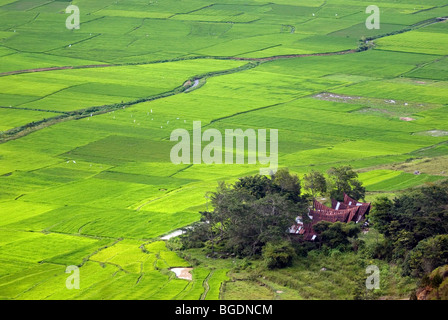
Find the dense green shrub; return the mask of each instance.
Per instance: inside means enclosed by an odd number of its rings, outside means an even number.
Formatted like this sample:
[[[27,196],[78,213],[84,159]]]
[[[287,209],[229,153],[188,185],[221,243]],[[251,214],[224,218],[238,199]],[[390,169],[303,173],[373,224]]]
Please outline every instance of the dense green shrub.
[[[275,243],[270,242],[265,245],[263,249],[263,258],[266,265],[269,269],[285,268],[291,265],[295,255],[295,251],[290,242],[286,241]]]
[[[383,197],[379,198],[374,202],[372,212],[369,217],[378,231],[384,235],[386,242],[387,250],[390,250],[390,257],[396,261],[403,260],[409,252],[417,246],[421,241],[434,236],[448,233],[448,182],[445,181],[439,185],[428,185],[418,189],[408,191],[393,200]]]
[[[348,223],[337,222],[333,223],[326,221],[319,221],[313,228],[318,234],[318,240],[323,246],[327,246],[332,249],[338,248],[343,251],[350,247],[350,238],[356,238],[361,231],[360,225],[352,222]]]
[[[436,268],[443,265],[448,264],[448,235],[438,235],[421,241],[414,249],[409,252],[404,262],[404,271],[406,275],[422,276],[430,272]]]

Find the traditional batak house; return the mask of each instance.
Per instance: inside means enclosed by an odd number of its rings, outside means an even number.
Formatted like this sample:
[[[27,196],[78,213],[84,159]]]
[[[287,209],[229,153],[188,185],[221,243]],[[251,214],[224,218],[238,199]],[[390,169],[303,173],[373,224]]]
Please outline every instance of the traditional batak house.
[[[371,203],[363,203],[353,199],[344,193],[344,201],[340,202],[333,199],[331,208],[328,207],[315,200],[313,204],[313,209],[309,209],[308,217],[312,220],[308,223],[304,223],[299,216],[296,220],[296,224],[290,228],[289,232],[294,235],[303,235],[303,239],[307,241],[314,241],[318,234],[313,230],[313,226],[320,221],[338,222],[346,223],[353,222],[357,223],[363,220],[370,210]]]

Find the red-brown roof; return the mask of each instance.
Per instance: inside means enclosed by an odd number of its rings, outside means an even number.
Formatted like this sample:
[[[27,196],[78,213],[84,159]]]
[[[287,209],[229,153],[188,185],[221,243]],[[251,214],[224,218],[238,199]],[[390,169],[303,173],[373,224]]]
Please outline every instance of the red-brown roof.
[[[353,221],[356,223],[363,219],[370,209],[370,203],[364,203],[356,201],[344,193],[344,202],[339,202],[333,199],[332,200],[332,209],[314,199],[313,204],[313,209],[309,209],[309,215],[312,219],[311,223],[303,224],[301,226],[300,232],[290,232],[297,234],[304,234],[304,240],[310,241],[315,239],[313,238],[318,234],[314,231],[313,226],[320,221],[339,222],[347,223]]]

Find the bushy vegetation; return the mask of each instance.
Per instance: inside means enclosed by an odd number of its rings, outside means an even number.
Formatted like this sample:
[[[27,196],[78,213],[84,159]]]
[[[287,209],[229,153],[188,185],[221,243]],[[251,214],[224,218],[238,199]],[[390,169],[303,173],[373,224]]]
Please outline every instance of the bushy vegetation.
[[[389,249],[390,259],[399,260],[403,260],[411,249],[416,247],[419,242],[428,238],[438,235],[448,233],[448,212],[446,207],[448,203],[448,183],[444,182],[438,185],[434,184],[406,192],[392,200],[382,197],[378,198],[374,203],[371,218],[376,229],[380,231],[385,237],[385,244]]]
[[[448,181],[437,184],[430,185],[406,192],[392,200],[383,197],[378,199],[374,204],[371,216],[375,228],[384,235],[384,242],[376,246],[373,256],[398,263],[403,266],[403,274],[421,278],[428,277],[433,270],[448,263]]]
[[[404,264],[406,273],[421,277],[428,274],[438,267],[448,264],[448,235],[444,234],[428,238],[419,242],[416,247],[411,250],[407,255]]]
[[[266,244],[263,248],[263,258],[266,265],[268,269],[284,268],[292,265],[293,259],[295,255],[295,251],[290,242],[286,241],[275,243],[270,242]]]
[[[291,173],[285,167],[269,177],[257,175],[240,178],[231,186],[221,182],[216,191],[209,194],[213,211],[201,211],[201,222],[187,230],[187,234],[183,236],[184,248],[207,246],[213,256],[216,252],[245,257],[255,257],[263,254],[269,268],[285,267],[291,262],[292,256],[289,252],[294,241],[288,231],[298,217],[305,222],[309,222],[308,210],[311,203],[307,195],[302,195],[302,189],[301,182],[297,176]],[[313,229],[319,234],[312,248],[317,246],[345,250],[358,249],[360,243],[355,241],[361,231],[361,227],[353,223],[333,223],[321,221]],[[329,169],[330,176],[335,182],[330,187],[330,193],[347,192],[352,194],[361,183],[355,179],[356,173],[348,166]],[[324,177],[316,172],[304,178],[308,183],[308,187],[313,189],[318,188],[322,191],[326,181]],[[305,244],[295,246],[299,254],[306,254],[310,247]],[[314,183],[311,179],[317,180],[320,186]]]
[[[185,246],[190,247],[206,243],[214,255],[216,250],[239,256],[253,256],[260,255],[264,246],[268,243],[288,239],[287,229],[294,224],[296,216],[306,216],[307,201],[300,196],[300,183],[296,175],[291,175],[287,170],[283,169],[270,177],[257,175],[241,178],[232,185],[220,184],[217,190],[210,195],[213,211],[201,211],[201,223],[186,233],[185,240]]]
[[[318,237],[321,245],[326,246],[332,249],[338,248],[343,250],[352,249],[358,249],[359,244],[357,242],[353,248],[349,239],[356,239],[361,231],[360,225],[353,222],[347,223],[337,222],[333,223],[325,221],[319,221],[313,228],[319,235]]]

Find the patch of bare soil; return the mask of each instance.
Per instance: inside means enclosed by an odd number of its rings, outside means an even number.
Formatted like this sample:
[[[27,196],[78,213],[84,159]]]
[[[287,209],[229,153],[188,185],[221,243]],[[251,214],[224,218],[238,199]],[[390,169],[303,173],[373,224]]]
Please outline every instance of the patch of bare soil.
[[[353,100],[359,100],[360,98],[361,97],[353,96],[349,96],[336,94],[332,93],[331,93],[326,92],[315,95],[314,97],[320,100],[323,100],[337,102],[349,102]]]
[[[429,135],[435,137],[439,137],[446,136],[448,135],[448,131],[438,130],[431,130],[427,131],[423,133],[420,134]]]
[[[183,279],[191,281],[192,279],[192,274],[189,272],[193,270],[193,268],[171,268],[170,271],[174,272],[179,279]]]

